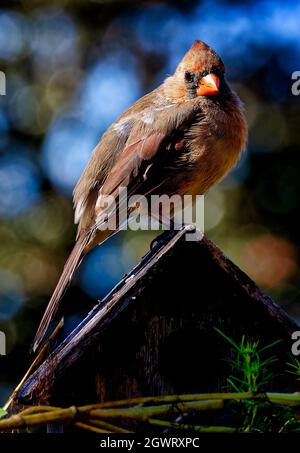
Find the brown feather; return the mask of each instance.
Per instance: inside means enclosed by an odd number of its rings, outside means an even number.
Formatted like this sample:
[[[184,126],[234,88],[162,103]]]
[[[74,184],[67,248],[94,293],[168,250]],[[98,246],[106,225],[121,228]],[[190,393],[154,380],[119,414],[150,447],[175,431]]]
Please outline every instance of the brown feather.
[[[133,143],[126,147],[115,163],[101,190],[101,193],[107,195],[113,194],[118,187],[123,186],[128,186],[132,181],[135,178],[139,175],[141,166],[144,161],[150,161],[158,153],[161,144],[165,137],[165,135],[161,133],[154,133]]]
[[[88,239],[87,237],[82,241],[77,241],[73,249],[66,262],[62,273],[54,291],[44,314],[34,339],[33,347],[33,351],[35,351],[46,333],[49,326],[51,320],[56,313],[58,306],[60,300],[74,273],[81,259],[83,250],[86,245]]]

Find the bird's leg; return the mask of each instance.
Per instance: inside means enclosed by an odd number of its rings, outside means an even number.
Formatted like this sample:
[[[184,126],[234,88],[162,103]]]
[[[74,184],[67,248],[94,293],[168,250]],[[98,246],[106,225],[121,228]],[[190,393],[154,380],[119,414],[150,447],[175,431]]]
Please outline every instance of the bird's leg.
[[[159,225],[163,225],[163,226],[167,227],[167,230],[172,231],[178,231],[184,228],[187,233],[185,237],[187,241],[198,241],[202,240],[204,234],[201,230],[197,229],[193,223],[181,224],[176,223],[173,219],[164,217],[160,214],[151,213],[151,217],[158,221]],[[160,236],[152,240],[150,244],[150,250],[152,250],[158,245]]]
[[[150,220],[151,223],[151,218],[155,220],[159,223],[159,225],[166,227],[167,232],[168,231],[175,231],[175,230],[179,231],[183,226],[183,225],[176,223],[173,219],[165,217],[160,212],[159,214],[151,213]],[[156,238],[152,240],[150,244],[150,248],[151,250],[157,246],[158,242],[158,238]]]

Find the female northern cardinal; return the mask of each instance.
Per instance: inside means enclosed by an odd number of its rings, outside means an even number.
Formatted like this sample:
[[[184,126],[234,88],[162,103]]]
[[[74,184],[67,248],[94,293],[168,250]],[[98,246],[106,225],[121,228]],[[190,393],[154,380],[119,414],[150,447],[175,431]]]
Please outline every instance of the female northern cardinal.
[[[126,187],[128,196],[135,194],[167,194],[192,195],[205,193],[211,186],[224,177],[237,161],[245,145],[247,137],[247,127],[240,101],[236,94],[231,90],[224,77],[224,65],[219,56],[206,44],[197,40],[186,54],[173,75],[167,78],[161,86],[143,97],[126,110],[116,122],[104,133],[82,175],[74,191],[75,221],[78,225],[77,241],[69,257],[41,322],[34,341],[33,350],[37,349],[45,334],[51,320],[55,314],[64,291],[84,255],[96,245],[101,243],[114,232],[109,229],[102,228],[108,217],[104,215],[103,201],[108,195],[117,198],[119,186]]]

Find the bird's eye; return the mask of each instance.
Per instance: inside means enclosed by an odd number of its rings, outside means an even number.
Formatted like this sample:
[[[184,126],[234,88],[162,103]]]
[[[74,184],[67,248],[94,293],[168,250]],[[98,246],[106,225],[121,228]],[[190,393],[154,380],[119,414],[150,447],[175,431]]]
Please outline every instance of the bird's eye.
[[[185,71],[184,75],[185,81],[189,83],[193,82],[194,78],[193,74],[191,72],[187,71]]]

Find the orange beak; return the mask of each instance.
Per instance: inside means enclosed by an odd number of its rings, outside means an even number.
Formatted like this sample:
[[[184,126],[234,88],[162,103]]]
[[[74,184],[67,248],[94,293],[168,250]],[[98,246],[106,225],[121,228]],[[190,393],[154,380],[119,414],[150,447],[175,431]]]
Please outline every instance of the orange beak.
[[[215,95],[219,93],[219,86],[220,82],[218,76],[212,73],[211,73],[202,78],[199,82],[199,84],[196,90],[196,94],[199,96],[208,95]]]

